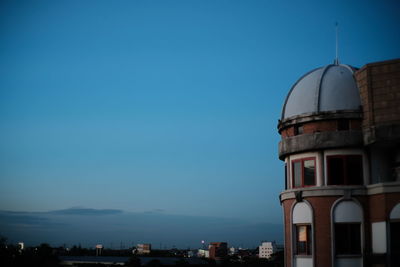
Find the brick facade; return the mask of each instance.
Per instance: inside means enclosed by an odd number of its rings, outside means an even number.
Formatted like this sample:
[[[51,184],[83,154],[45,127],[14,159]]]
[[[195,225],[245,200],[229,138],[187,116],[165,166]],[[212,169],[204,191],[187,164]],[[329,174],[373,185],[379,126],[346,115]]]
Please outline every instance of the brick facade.
[[[292,242],[291,231],[291,208],[293,204],[296,201],[293,199],[288,199],[290,200],[286,200],[282,203],[284,211],[284,248],[285,266],[290,267],[288,266],[292,266],[291,260],[292,250],[291,246]]]
[[[339,197],[314,197],[312,198],[308,198],[307,200],[313,208],[314,216],[314,237],[319,237],[314,240],[315,247],[315,266],[331,266],[331,209],[333,204]]]
[[[331,245],[332,233],[332,219],[331,215],[333,203],[344,196],[331,196],[327,197],[322,196],[318,197],[308,197],[304,199],[311,205],[313,212],[313,222],[314,226],[313,230],[314,246],[314,252],[315,266],[331,266],[332,254],[333,249]],[[352,196],[361,204],[363,211],[363,237],[365,246],[363,252],[366,259],[372,257],[371,239],[371,223],[376,222],[387,221],[394,206],[400,202],[400,197],[398,193],[386,193],[367,196]],[[287,267],[292,266],[292,238],[291,234],[292,224],[291,211],[296,199],[288,199],[283,201],[285,229],[284,227],[285,239],[285,262]],[[367,263],[365,266],[372,266]]]
[[[363,126],[364,128],[376,125],[393,124],[400,124],[400,59],[387,61],[368,64],[361,68],[355,75],[359,87],[364,116],[363,121]]]
[[[228,251],[226,242],[211,242],[209,248],[209,257],[210,259],[221,260],[227,256]]]
[[[312,134],[318,132],[328,132],[337,131],[338,129],[338,120],[326,120],[324,121],[317,121],[309,122],[302,124],[303,128],[303,133],[306,134]],[[282,138],[286,138],[291,137],[295,135],[295,131],[294,130],[295,126],[291,126],[281,131],[281,136]],[[361,120],[353,119],[347,121],[349,121],[349,130],[361,130]]]
[[[391,211],[394,207],[396,204],[400,202],[400,197],[398,193],[391,193],[389,194],[380,194],[369,196],[368,201],[369,210],[374,211],[369,214],[369,220],[370,222],[374,222],[385,221],[389,219],[389,216]]]
[[[297,192],[302,188],[296,188],[294,197],[291,188],[281,194],[292,197],[281,198],[284,212],[285,267],[293,267],[294,248],[292,232],[292,208],[296,201],[306,201],[311,205],[313,213],[313,254],[314,266],[332,267],[332,258],[338,259],[332,254],[333,250],[332,245],[332,205],[339,199],[345,197],[354,199],[363,207],[362,234],[363,249],[362,254],[362,266],[394,266],[390,263],[395,255],[391,255],[390,248],[391,240],[387,231],[388,240],[386,253],[374,253],[372,243],[372,223],[383,222],[390,224],[390,212],[400,201],[400,59],[386,61],[368,64],[363,67],[354,74],[359,90],[362,107],[362,114],[358,111],[349,115],[342,112],[321,113],[301,116],[301,114],[278,124],[279,131],[283,142],[287,143],[294,149],[287,149],[281,158],[305,152],[302,146],[294,146],[295,142],[289,143],[289,141],[309,136],[313,138],[310,142],[317,145],[307,149],[307,151],[335,149],[342,149],[345,153],[348,148],[358,148],[367,159],[367,168],[370,178],[368,184],[361,185],[360,191],[355,194],[357,190],[349,187],[341,192],[336,190],[335,186],[327,186],[301,189],[311,191],[302,199],[302,192]],[[340,146],[324,148],[317,141],[322,132],[332,133],[328,141],[333,142],[334,137],[343,136],[338,132],[343,130],[349,133],[358,133],[360,142],[356,144],[345,144]],[[341,129],[343,121],[349,122],[348,127]],[[326,166],[319,166],[323,171]],[[344,255],[339,255],[342,261]],[[331,188],[335,193],[329,192]],[[346,186],[339,183],[341,187]]]

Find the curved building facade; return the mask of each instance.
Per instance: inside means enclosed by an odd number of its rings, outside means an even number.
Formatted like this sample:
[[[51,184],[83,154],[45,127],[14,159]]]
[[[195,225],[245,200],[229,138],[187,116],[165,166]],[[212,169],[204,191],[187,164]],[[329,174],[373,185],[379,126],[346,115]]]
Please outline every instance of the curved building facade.
[[[368,64],[359,69],[343,64],[334,64],[312,70],[299,79],[290,90],[283,106],[281,117],[278,124],[278,130],[282,138],[279,144],[279,158],[285,162],[285,189],[279,196],[284,211],[285,237],[285,267],[320,266],[400,266],[400,107],[400,59],[382,62]]]

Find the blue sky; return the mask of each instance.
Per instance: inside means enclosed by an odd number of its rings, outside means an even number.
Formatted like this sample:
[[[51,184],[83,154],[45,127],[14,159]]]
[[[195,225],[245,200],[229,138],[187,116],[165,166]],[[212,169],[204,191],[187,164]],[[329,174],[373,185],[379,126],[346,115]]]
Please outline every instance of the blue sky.
[[[400,57],[400,5],[394,1],[187,1],[1,1],[0,9],[0,210],[44,211],[75,207],[112,208],[130,211],[155,211],[171,214],[229,217],[277,223],[282,222],[278,196],[283,187],[283,166],[277,156],[278,135],[276,128],[284,99],[292,84],[302,75],[310,70],[333,62],[335,55],[335,21],[339,22],[339,53],[341,62],[359,67],[367,63]]]

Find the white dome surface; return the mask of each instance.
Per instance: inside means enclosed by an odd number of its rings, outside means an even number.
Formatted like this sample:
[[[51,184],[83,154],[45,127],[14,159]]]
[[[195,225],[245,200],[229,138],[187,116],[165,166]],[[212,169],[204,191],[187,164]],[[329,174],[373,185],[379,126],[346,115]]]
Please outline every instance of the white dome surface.
[[[287,97],[282,112],[282,120],[299,115],[314,114],[321,112],[331,111],[354,110],[360,110],[361,102],[357,84],[354,78],[353,74],[356,69],[348,65],[340,64],[333,64],[318,68],[306,74],[302,77],[294,84]]]

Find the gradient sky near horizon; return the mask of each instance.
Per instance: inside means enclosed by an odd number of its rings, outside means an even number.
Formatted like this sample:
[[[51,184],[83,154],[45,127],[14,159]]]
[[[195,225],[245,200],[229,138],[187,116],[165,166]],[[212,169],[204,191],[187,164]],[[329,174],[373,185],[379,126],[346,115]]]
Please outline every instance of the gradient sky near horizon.
[[[310,70],[333,62],[335,55],[335,22],[339,22],[339,58],[341,62],[359,67],[367,63],[400,57],[400,5],[398,1],[205,1],[84,1],[0,1],[0,210],[43,211],[77,207],[122,209],[128,211],[153,211],[175,214],[244,218],[249,220],[281,223],[281,208],[277,197],[283,188],[283,163],[277,158],[279,137],[276,127],[285,97],[293,83]]]

